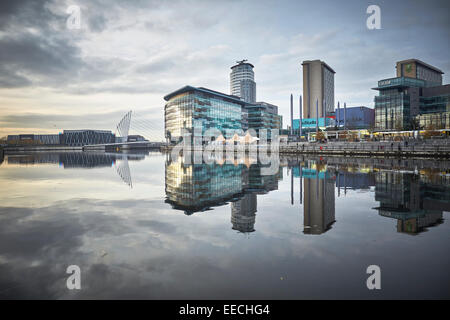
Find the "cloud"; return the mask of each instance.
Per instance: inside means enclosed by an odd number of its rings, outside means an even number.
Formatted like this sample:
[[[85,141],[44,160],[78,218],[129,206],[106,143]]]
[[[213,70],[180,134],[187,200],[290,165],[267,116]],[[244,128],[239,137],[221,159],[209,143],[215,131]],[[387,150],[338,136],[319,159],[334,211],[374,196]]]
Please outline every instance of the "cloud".
[[[448,1],[411,1],[381,2],[382,16],[382,30],[368,31],[365,25],[367,1],[348,1],[338,7],[333,1],[310,2],[306,13],[304,1],[229,1],[225,2],[200,0],[182,1],[76,1],[81,9],[81,30],[66,29],[67,7],[73,1],[5,1],[0,4],[0,86],[3,98],[0,102],[0,112],[62,114],[67,110],[77,110],[82,114],[89,114],[98,100],[113,101],[106,106],[112,111],[151,106],[152,112],[162,117],[163,96],[187,84],[206,87],[229,93],[229,69],[235,60],[247,58],[254,64],[258,99],[279,105],[280,112],[287,120],[289,93],[301,94],[302,85],[301,60],[322,59],[336,70],[336,100],[361,105],[373,105],[374,91],[370,89],[380,79],[394,76],[396,60],[415,57],[437,66],[446,73],[450,72],[450,63],[448,59],[449,41]],[[91,126],[102,127],[102,121],[98,118]],[[106,105],[96,111],[103,112]]]

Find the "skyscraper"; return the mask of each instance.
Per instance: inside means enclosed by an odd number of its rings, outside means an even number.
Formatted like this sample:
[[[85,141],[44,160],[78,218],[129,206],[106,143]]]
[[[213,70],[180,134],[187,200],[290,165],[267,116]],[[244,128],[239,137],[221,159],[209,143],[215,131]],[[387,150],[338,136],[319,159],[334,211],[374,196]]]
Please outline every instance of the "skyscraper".
[[[316,105],[316,101],[318,101],[318,108],[319,118],[323,118],[327,114],[334,112],[334,77],[335,71],[323,61],[318,60],[302,61],[303,71],[303,118],[317,118]]]
[[[231,67],[230,80],[230,91],[231,95],[238,96],[244,101],[250,103],[256,103],[256,84],[254,80],[254,76],[253,65],[247,62],[247,60],[243,60],[241,61],[237,61],[237,64]]]

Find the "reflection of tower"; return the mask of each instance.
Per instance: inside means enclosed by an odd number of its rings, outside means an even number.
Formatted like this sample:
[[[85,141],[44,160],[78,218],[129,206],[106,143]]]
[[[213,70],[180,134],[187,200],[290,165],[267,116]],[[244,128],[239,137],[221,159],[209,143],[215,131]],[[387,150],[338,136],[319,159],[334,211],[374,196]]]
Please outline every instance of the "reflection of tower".
[[[327,178],[327,173],[326,171],[324,177],[319,176],[318,174],[314,177],[304,179],[304,234],[321,234],[329,230],[335,221],[335,206],[334,183],[332,179]]]
[[[255,231],[254,228],[256,216],[255,214],[257,210],[257,198],[256,194],[252,193],[253,194],[247,194],[241,199],[231,204],[231,209],[232,213],[231,215],[232,229],[237,230],[244,233],[247,233]]]

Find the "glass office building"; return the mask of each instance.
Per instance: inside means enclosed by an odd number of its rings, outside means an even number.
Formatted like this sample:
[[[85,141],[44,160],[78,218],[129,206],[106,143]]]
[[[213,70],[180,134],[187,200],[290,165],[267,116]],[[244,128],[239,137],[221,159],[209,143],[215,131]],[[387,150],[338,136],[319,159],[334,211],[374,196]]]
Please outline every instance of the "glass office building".
[[[168,142],[175,144],[181,141],[185,135],[193,134],[200,135],[204,135],[205,131],[212,128],[220,130],[220,131],[226,139],[229,139],[236,133],[243,135],[247,129],[254,129],[258,136],[261,129],[268,129],[268,139],[270,139],[270,129],[281,129],[282,125],[282,119],[278,112],[278,107],[269,103],[259,102],[252,104],[246,102],[235,96],[225,94],[205,88],[199,87],[186,86],[178,90],[163,97],[167,102],[165,106],[165,135]]]
[[[61,144],[69,146],[80,146],[100,144],[104,144],[115,143],[115,135],[111,131],[103,130],[64,130],[62,135]]]
[[[375,97],[375,129],[380,131],[391,130],[403,130],[412,128],[412,118],[419,114],[419,106],[420,88],[425,86],[425,81],[418,79],[402,77],[397,78],[391,78],[378,81],[378,87],[372,89],[379,91],[379,95]]]
[[[258,103],[244,106],[248,114],[248,128],[251,128],[255,130],[258,137],[260,136],[261,129],[267,130],[267,138],[270,139],[271,137],[271,129],[276,129],[280,130],[282,125],[282,119],[280,115],[278,115],[278,107],[274,105],[263,102],[258,102]]]
[[[442,71],[417,59],[408,59],[396,63],[397,77],[378,81],[378,86],[372,89],[379,91],[379,95],[375,97],[375,130],[380,131],[385,131],[389,130],[393,131],[417,129],[422,128],[422,124],[437,116],[422,116],[433,113],[442,113],[441,117],[445,117],[444,113],[448,111],[448,102],[450,94],[450,85],[442,85]]]
[[[186,86],[164,97],[167,102],[165,106],[165,134],[168,141],[174,143],[179,142],[185,134],[193,134],[195,130],[203,135],[207,129],[214,128],[220,130],[225,138],[231,138],[237,130],[243,130],[243,121],[242,108],[246,103],[237,97],[228,95],[215,91],[204,88],[199,88]]]

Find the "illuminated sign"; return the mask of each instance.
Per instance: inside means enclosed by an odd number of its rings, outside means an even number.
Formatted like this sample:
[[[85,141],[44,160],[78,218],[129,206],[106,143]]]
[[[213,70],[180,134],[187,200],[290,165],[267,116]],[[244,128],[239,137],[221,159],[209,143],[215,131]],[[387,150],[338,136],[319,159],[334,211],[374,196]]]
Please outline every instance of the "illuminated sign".
[[[383,80],[378,82],[379,87],[380,86],[384,86],[389,85],[391,84],[391,80],[390,79],[388,80]]]
[[[304,118],[306,119],[302,119],[302,128],[316,128],[316,118]],[[326,120],[326,126],[328,127],[333,126],[335,125],[335,121],[334,117],[327,117]],[[325,127],[325,118],[319,118],[319,122],[318,125],[321,129]],[[293,129],[298,131],[299,127],[299,121],[300,120],[296,119],[293,122]]]

